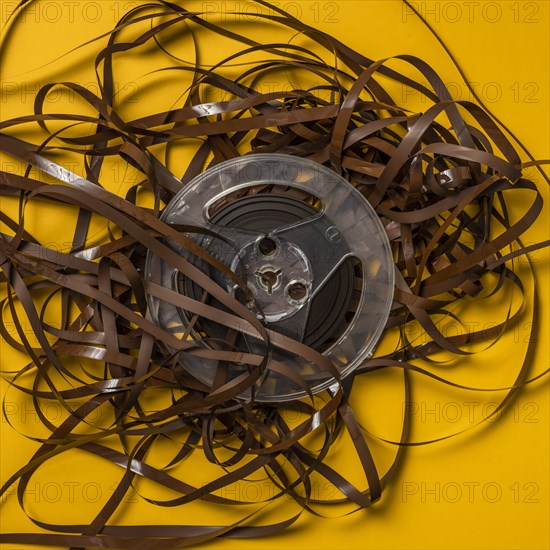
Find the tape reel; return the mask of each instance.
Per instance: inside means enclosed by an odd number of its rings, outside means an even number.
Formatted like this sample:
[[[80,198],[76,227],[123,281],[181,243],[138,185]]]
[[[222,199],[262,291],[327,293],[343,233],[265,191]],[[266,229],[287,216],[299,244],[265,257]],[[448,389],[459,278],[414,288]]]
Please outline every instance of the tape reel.
[[[196,227],[198,231],[187,235],[246,282],[246,293],[228,277],[174,241],[168,239],[167,244],[249,308],[268,329],[304,343],[328,357],[343,378],[371,355],[387,321],[393,297],[394,267],[390,245],[383,226],[373,208],[346,180],[323,166],[311,161],[283,154],[257,154],[236,158],[216,165],[193,180],[173,198],[160,218],[167,224]],[[215,348],[227,339],[227,328],[214,320],[201,318],[188,330],[193,314],[151,295],[149,301],[151,314],[157,324],[178,337],[188,334],[199,346]],[[150,251],[145,269],[147,279],[196,300],[204,299],[202,287]],[[289,352],[284,345],[273,345],[270,357],[297,372],[314,394],[335,384],[335,378],[324,369]],[[254,399],[263,403],[301,398],[307,394],[297,382],[267,368],[254,389]],[[186,355],[180,361],[191,374],[209,386],[220,383],[220,362]],[[238,333],[231,343],[231,349],[264,355],[266,344],[254,335]],[[246,367],[237,364],[223,365],[224,382],[246,371]],[[206,303],[224,310],[224,306],[208,295]],[[240,396],[246,400],[253,394],[249,389]]]

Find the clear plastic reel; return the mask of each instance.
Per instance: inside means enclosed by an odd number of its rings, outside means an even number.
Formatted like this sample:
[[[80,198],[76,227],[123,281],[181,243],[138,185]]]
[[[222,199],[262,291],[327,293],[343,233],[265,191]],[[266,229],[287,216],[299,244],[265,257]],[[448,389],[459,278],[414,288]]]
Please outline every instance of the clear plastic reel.
[[[392,303],[394,284],[394,264],[387,235],[375,211],[360,193],[339,175],[315,162],[283,154],[257,154],[236,158],[219,164],[199,175],[176,195],[166,208],[161,218],[165,223],[199,227],[206,232],[185,234],[246,281],[250,293],[249,306],[267,327],[285,332],[280,344],[272,343],[271,358],[289,367],[303,378],[313,393],[326,389],[335,383],[334,377],[319,366],[290,353],[284,346],[285,337],[302,341],[312,301],[343,262],[351,257],[360,263],[362,273],[360,298],[354,315],[344,332],[323,354],[331,360],[343,379],[372,354],[386,324]],[[279,226],[267,234],[240,228],[217,225],[208,217],[211,206],[236,191],[262,185],[281,186],[281,191],[296,188],[315,196],[321,204],[318,213],[300,222]],[[306,396],[303,388],[293,380],[268,368],[255,388],[254,399],[265,402],[288,400]],[[185,335],[186,323],[192,316],[172,304],[150,295],[149,300],[150,312],[156,323],[177,336]],[[178,270],[150,252],[146,264],[146,279],[177,291]],[[181,362],[191,374],[209,386],[213,383],[219,362],[185,354]],[[264,355],[266,345],[260,340],[248,334],[245,351]],[[212,278],[229,293],[235,295],[239,286],[217,271]],[[172,249],[195,265],[202,265],[192,253],[172,240],[167,240]],[[209,347],[209,335],[192,330],[190,336],[201,346]],[[235,364],[232,376],[244,372]],[[245,399],[251,396],[250,390],[240,396]]]

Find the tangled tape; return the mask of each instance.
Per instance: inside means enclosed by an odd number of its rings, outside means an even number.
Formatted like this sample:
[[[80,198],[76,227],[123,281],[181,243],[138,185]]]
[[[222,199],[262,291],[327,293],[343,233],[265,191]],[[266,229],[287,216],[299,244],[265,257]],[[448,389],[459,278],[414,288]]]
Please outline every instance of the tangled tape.
[[[393,464],[380,476],[365,432],[348,401],[355,378],[384,369],[401,369],[405,401],[409,400],[411,372],[461,389],[506,392],[493,417],[509,403],[518,389],[548,372],[530,376],[529,349],[510,387],[483,389],[452,382],[428,369],[438,351],[467,358],[472,344],[494,345],[523,315],[522,307],[511,308],[492,328],[446,336],[435,321],[441,316],[461,322],[453,307],[466,301],[507,294],[511,287],[524,296],[524,284],[514,268],[514,259],[548,245],[548,241],[524,247],[521,238],[542,211],[543,199],[535,184],[521,175],[523,169],[543,162],[523,163],[501,124],[478,103],[453,100],[437,73],[421,59],[405,55],[393,58],[419,71],[429,87],[390,68],[389,58],[376,62],[262,0],[256,2],[271,11],[257,16],[270,26],[290,29],[316,42],[332,62],[293,42],[261,44],[178,4],[159,0],[132,8],[110,32],[92,42],[107,41],[95,58],[100,94],[70,82],[47,84],[36,94],[34,113],[1,122],[1,150],[27,167],[24,175],[2,171],[0,193],[19,197],[16,213],[1,211],[0,258],[2,293],[0,332],[6,343],[29,357],[26,365],[14,371],[1,365],[11,390],[30,396],[48,436],[39,438],[39,450],[4,484],[2,494],[16,484],[19,503],[25,511],[25,492],[33,475],[48,460],[76,448],[122,468],[121,480],[90,523],[55,525],[26,515],[48,534],[4,533],[4,543],[100,548],[178,548],[214,539],[272,535],[292,525],[304,511],[319,514],[315,505],[353,503],[357,511],[377,502],[409,445],[424,444],[409,439],[409,414],[404,415]],[[161,507],[182,506],[198,500],[229,506],[249,503],[219,495],[219,490],[262,471],[277,490],[254,510],[228,525],[118,525],[110,522],[139,477],[179,493],[169,500],[142,498]],[[114,83],[114,60],[152,45],[193,78],[179,107],[127,121],[119,112]],[[25,224],[29,205],[77,212],[70,250],[56,251],[33,237]],[[213,33],[244,46],[212,67],[180,60],[169,50],[167,39],[188,32],[197,46]],[[347,431],[367,482],[358,488],[326,461],[333,445]],[[257,82],[271,71],[280,69],[313,75],[323,83],[307,89],[261,93]],[[43,113],[48,94],[60,87],[73,91],[97,114]],[[168,472],[197,454],[220,469],[220,476],[200,486]],[[105,187],[105,162],[116,156],[143,177],[119,195]],[[416,113],[399,106],[380,82],[384,78],[413,88],[430,102],[425,112]],[[174,175],[160,158],[179,142],[198,144],[184,174]],[[299,504],[299,511],[280,522],[258,525],[254,519],[284,496]],[[311,493],[316,475],[336,486],[342,498],[325,500]],[[58,153],[80,156],[85,177],[74,173],[49,158]],[[371,355],[382,330],[399,336],[394,351]],[[173,455],[164,467],[150,464],[147,456],[168,440]],[[102,242],[90,245],[90,229],[96,219],[105,219],[110,233]],[[529,194],[531,201],[518,220],[512,220],[508,208],[518,194]],[[38,144],[18,138],[18,130],[35,126],[47,136]],[[44,414],[44,405],[57,402],[67,414],[57,425]],[[407,326],[418,323],[430,338],[420,344],[408,338]],[[167,396],[170,402],[159,408],[148,405],[151,390]],[[110,423],[93,423],[93,412],[109,409]],[[59,327],[46,322],[46,312],[57,307]],[[237,78],[225,77],[227,68],[244,66]],[[213,89],[225,98],[212,102],[204,99]],[[310,320],[287,324],[308,309]],[[24,331],[25,318],[34,328],[33,339]],[[30,3],[21,1],[11,21]],[[53,178],[56,183],[43,183],[37,173]],[[250,165],[261,170],[242,179]],[[9,321],[17,328],[17,339],[6,326]],[[324,265],[332,249],[338,258]]]

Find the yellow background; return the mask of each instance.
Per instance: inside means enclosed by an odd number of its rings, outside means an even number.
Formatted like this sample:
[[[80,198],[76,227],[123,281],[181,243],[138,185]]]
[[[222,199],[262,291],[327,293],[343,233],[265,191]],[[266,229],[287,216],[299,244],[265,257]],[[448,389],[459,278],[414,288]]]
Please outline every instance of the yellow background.
[[[304,515],[297,525],[279,536],[257,540],[212,541],[206,548],[345,548],[538,549],[549,548],[549,395],[547,379],[524,388],[510,410],[497,421],[450,440],[408,450],[402,467],[376,507],[341,519],[321,519]],[[516,134],[537,158],[550,158],[548,129],[549,111],[549,2],[474,2],[414,2],[450,48],[489,106]],[[12,34],[8,48],[2,53],[1,119],[31,113],[34,86],[51,80],[94,81],[93,68],[89,61],[96,45],[38,69],[81,43],[113,27],[114,17],[136,3],[105,0],[93,2],[82,1],[74,3],[39,1]],[[458,99],[469,99],[469,92],[442,49],[426,29],[400,1],[345,1],[335,2],[281,2],[277,3],[374,59],[405,53],[423,58],[437,70]],[[40,495],[30,497],[29,510],[41,519],[70,522],[92,517],[99,504],[78,502],[86,483],[97,479],[105,492],[120,474],[97,460],[76,452],[46,464],[33,479]],[[413,435],[418,439],[440,436],[475,424],[468,417],[469,411],[488,410],[501,394],[484,395],[455,391],[418,379],[413,400],[415,407]],[[525,351],[528,328],[524,322],[494,348],[467,359],[450,374],[464,375],[461,382],[490,386],[511,382],[515,366]],[[376,434],[395,436],[391,424],[403,409],[399,373],[388,373],[358,384],[362,413]],[[548,333],[548,253],[540,250],[532,258],[543,304],[533,374],[549,367]],[[4,482],[31,454],[36,445],[16,433],[2,419],[0,480]],[[184,510],[153,508],[131,495],[125,515],[117,516],[119,523],[183,523],[196,519]],[[13,495],[2,502],[1,532],[36,530],[19,509]],[[31,219],[29,224],[63,246],[68,238],[66,219],[51,217]],[[142,85],[134,76],[148,71],[147,60],[135,56],[133,71],[119,73],[121,94],[129,94]],[[548,205],[547,201],[544,214],[524,239],[528,244],[548,237]],[[34,417],[21,415],[22,407],[10,396],[12,418],[32,434]],[[236,517],[232,511],[195,508],[193,513],[213,522]],[[3,342],[0,346],[2,368],[22,360]],[[356,465],[342,447],[335,461],[353,477]],[[496,309],[480,308],[478,322],[492,322]],[[133,112],[155,112],[155,104],[132,103]],[[241,10],[249,5],[244,2],[216,2],[229,10]],[[394,93],[413,104],[420,99],[396,87]],[[375,444],[384,465],[392,453]],[[2,23],[13,2],[2,2]],[[50,503],[58,488],[63,488],[60,503]],[[529,282],[526,261],[518,267]],[[548,191],[539,180],[539,186],[548,202]],[[65,479],[76,491],[71,499],[69,485],[62,485]],[[456,411],[461,410],[461,421],[454,422]],[[490,503],[499,489],[502,497]],[[212,53],[218,55],[216,44],[212,43]],[[111,185],[123,185],[115,177]],[[211,9],[215,2],[203,2]],[[55,479],[59,486],[48,486]]]

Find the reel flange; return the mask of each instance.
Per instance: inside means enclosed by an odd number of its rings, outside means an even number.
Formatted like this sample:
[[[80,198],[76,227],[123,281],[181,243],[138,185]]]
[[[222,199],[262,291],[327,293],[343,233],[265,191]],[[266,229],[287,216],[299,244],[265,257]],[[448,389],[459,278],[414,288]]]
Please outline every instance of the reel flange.
[[[175,195],[162,214],[161,221],[177,226],[196,228],[196,232],[186,229],[185,234],[239,277],[244,284],[238,285],[231,278],[171,239],[164,241],[175,251],[201,270],[235,298],[248,307],[267,328],[312,347],[330,359],[342,379],[372,353],[387,321],[393,297],[394,267],[389,241],[377,214],[364,197],[339,175],[315,162],[283,154],[256,154],[237,158],[219,164],[201,174]],[[227,344],[228,328],[215,320],[195,317],[189,330],[193,314],[154,296],[149,296],[150,311],[155,322],[176,336],[193,338],[198,346],[234,350],[265,355],[265,343],[250,334],[238,333]],[[193,299],[227,311],[226,307],[210,296],[205,297],[200,285],[150,251],[145,270],[147,279]],[[335,384],[334,376],[321,367],[290,352],[282,344],[271,344],[270,357],[298,374],[314,394]],[[267,402],[295,399],[306,395],[303,387],[291,378],[267,368],[254,388],[243,393],[241,398]],[[180,359],[187,371],[209,387],[227,381],[247,371],[243,365],[224,363],[220,379],[220,361],[186,355]]]

